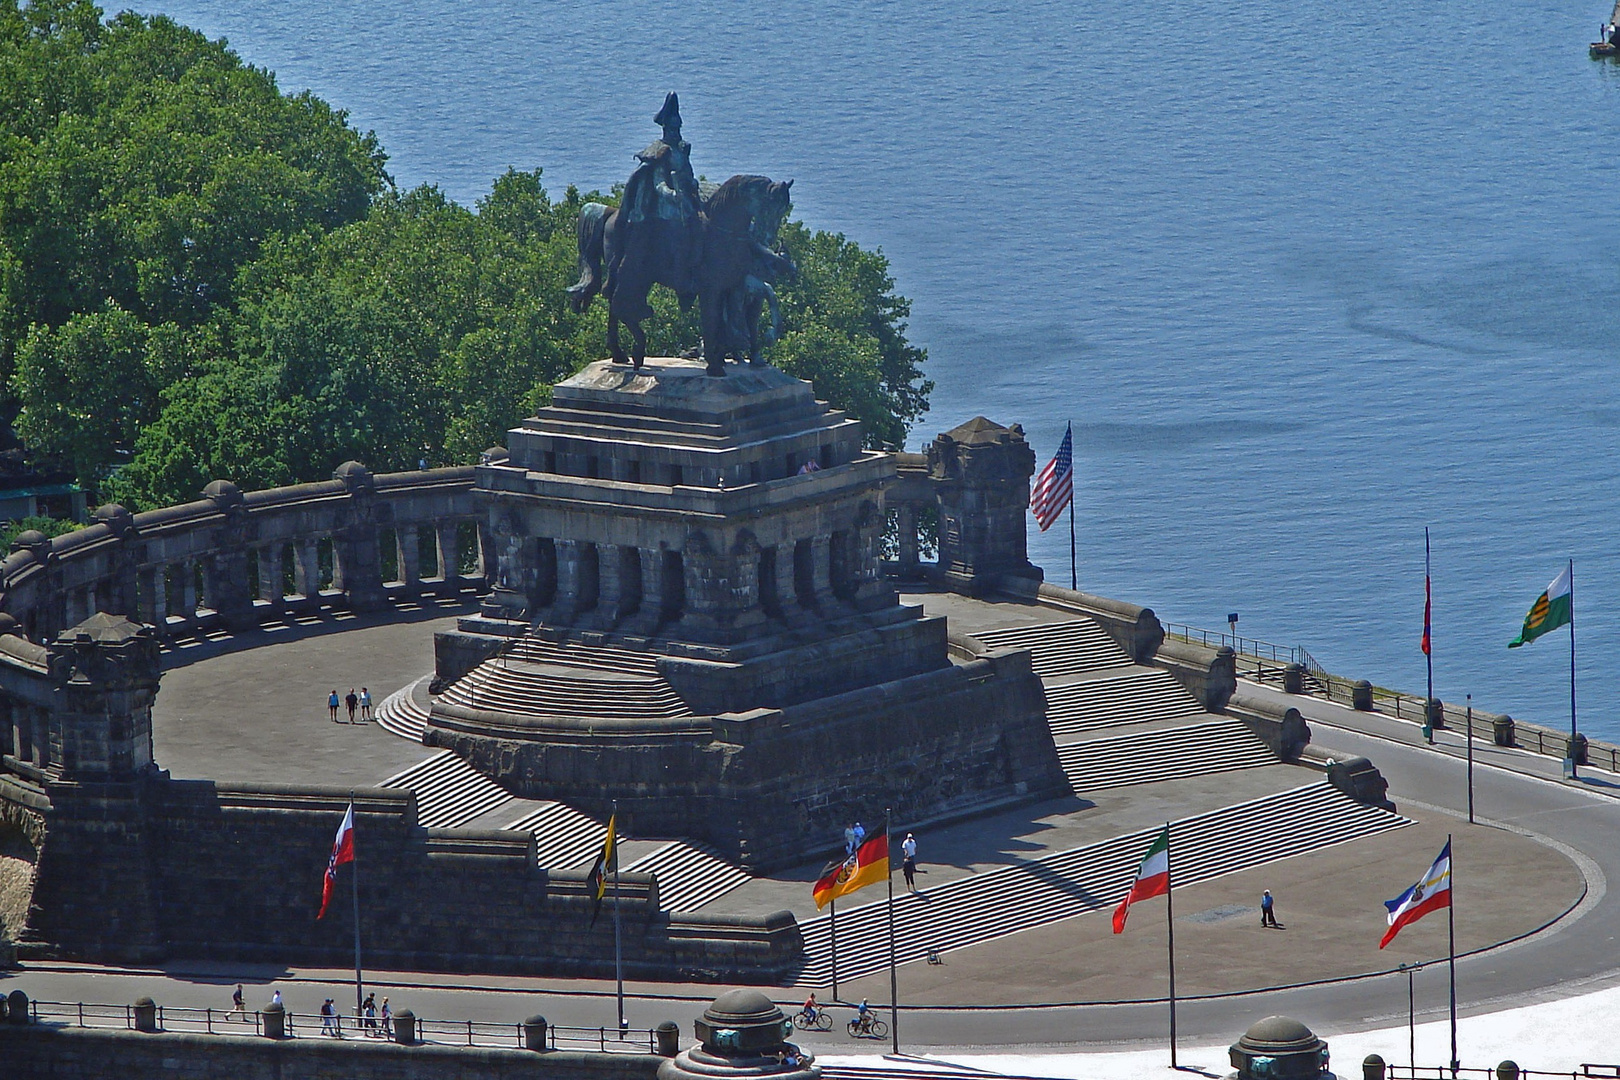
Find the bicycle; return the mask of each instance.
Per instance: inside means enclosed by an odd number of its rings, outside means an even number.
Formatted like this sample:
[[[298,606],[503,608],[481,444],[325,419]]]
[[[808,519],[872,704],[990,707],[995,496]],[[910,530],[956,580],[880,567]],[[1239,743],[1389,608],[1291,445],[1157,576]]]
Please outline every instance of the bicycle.
[[[818,1008],[813,1015],[809,1015],[802,1009],[792,1017],[795,1027],[804,1030],[830,1031],[832,1027],[832,1019],[829,1012],[825,1009]]]
[[[859,1017],[853,1018],[846,1024],[846,1030],[850,1037],[880,1039],[886,1037],[889,1031],[888,1024],[874,1016],[869,1016],[864,1024]]]

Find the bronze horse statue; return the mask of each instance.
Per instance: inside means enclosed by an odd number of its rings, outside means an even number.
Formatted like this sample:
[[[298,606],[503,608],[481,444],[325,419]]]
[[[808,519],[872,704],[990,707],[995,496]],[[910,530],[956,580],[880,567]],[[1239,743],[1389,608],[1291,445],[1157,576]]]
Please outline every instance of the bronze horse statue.
[[[581,279],[567,291],[574,311],[583,312],[598,293],[608,298],[608,345],[615,362],[643,365],[647,339],[641,323],[653,313],[647,298],[654,283],[674,289],[685,308],[696,298],[700,307],[704,354],[709,374],[723,376],[727,356],[760,362],[759,308],[768,301],[775,316],[774,281],[794,275],[793,263],[772,249],[789,208],[791,181],[775,182],[764,176],[740,175],[730,178],[691,213],[682,178],[691,174],[678,149],[657,142],[642,157],[617,209],[593,202],[582,208],[577,228]],[[620,322],[628,326],[634,343],[627,357],[618,335]]]

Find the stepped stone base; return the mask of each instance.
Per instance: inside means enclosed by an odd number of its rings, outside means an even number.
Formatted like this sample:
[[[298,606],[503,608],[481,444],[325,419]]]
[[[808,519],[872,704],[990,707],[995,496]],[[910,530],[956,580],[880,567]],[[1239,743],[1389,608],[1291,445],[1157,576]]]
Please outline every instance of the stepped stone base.
[[[492,451],[476,473],[499,552],[497,586],[481,614],[436,637],[436,700],[423,741],[454,751],[518,796],[559,801],[603,817],[616,799],[623,825],[638,835],[692,837],[749,869],[763,870],[823,857],[855,819],[878,820],[887,806],[906,821],[1067,792],[1028,652],[1005,650],[958,667],[950,661],[945,620],[900,603],[879,562],[886,490],[896,482],[896,455],[863,449],[859,423],[817,400],[810,385],[773,368],[749,366],[715,379],[692,361],[651,357],[641,370],[600,362],[555,387],[552,404],[507,434],[510,451]],[[575,681],[511,667],[507,657],[657,677],[613,690],[583,671]],[[686,716],[660,708],[666,686],[684,701]],[[1023,462],[1028,447],[991,439]]]

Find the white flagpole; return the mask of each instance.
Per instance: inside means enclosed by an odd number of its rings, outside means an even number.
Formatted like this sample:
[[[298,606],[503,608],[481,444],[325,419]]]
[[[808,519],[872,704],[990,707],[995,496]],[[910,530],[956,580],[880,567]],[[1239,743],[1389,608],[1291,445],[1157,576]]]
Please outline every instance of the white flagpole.
[[[1171,873],[1170,822],[1166,821],[1166,900],[1167,922],[1170,1023],[1169,1029],[1171,1068],[1179,1068],[1177,1057],[1176,987],[1175,982],[1173,916],[1173,880]]]
[[[1577,756],[1576,673],[1575,630],[1573,584],[1573,561],[1571,557],[1568,564],[1570,611],[1569,627],[1570,645],[1570,681],[1571,723],[1570,766],[1572,779],[1578,775]]]
[[[1072,591],[1078,591],[1075,531],[1074,488],[1074,457],[1072,441],[1072,421],[1070,421],[1066,430],[1066,441],[1070,448],[1071,461],[1069,466],[1071,491],[1069,499],[1069,515],[1071,558],[1071,587]]]
[[[613,799],[611,820],[614,834],[611,839],[613,846],[612,856],[614,880],[614,923],[616,990],[618,1026],[621,1033],[628,1028],[628,1022],[625,1012],[622,961],[621,903],[619,841],[616,824],[617,802]]]
[[[354,794],[352,790],[349,811],[351,822],[350,842],[355,854],[351,864],[351,878],[354,924],[354,952],[356,995],[356,1010],[357,1026],[362,1013],[363,985],[360,922],[360,907],[358,893],[358,866],[357,823],[354,819]]]

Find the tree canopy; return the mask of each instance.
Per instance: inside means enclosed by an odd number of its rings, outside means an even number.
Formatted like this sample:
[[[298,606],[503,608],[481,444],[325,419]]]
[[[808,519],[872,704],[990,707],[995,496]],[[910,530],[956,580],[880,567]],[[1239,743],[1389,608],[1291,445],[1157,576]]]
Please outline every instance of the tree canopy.
[[[559,201],[545,193],[540,171],[508,171],[473,208],[457,205],[432,186],[396,191],[377,140],[311,94],[283,94],[271,73],[246,65],[226,46],[159,16],[120,15],[108,20],[87,0],[0,0],[0,373],[6,376],[0,412],[34,456],[61,464],[103,495],[142,508],[192,499],[210,479],[224,477],[248,488],[320,479],[351,457],[378,471],[470,461],[549,397],[550,386],[603,354],[604,305],[576,316],[563,293],[576,276],[574,220],[587,197],[570,188]],[[904,338],[908,311],[882,254],[790,221],[782,238],[801,275],[781,288],[787,332],[767,357],[864,422],[873,445],[897,444],[926,408],[925,354]],[[697,345],[697,321],[660,288],[649,328],[653,350],[676,352]]]

